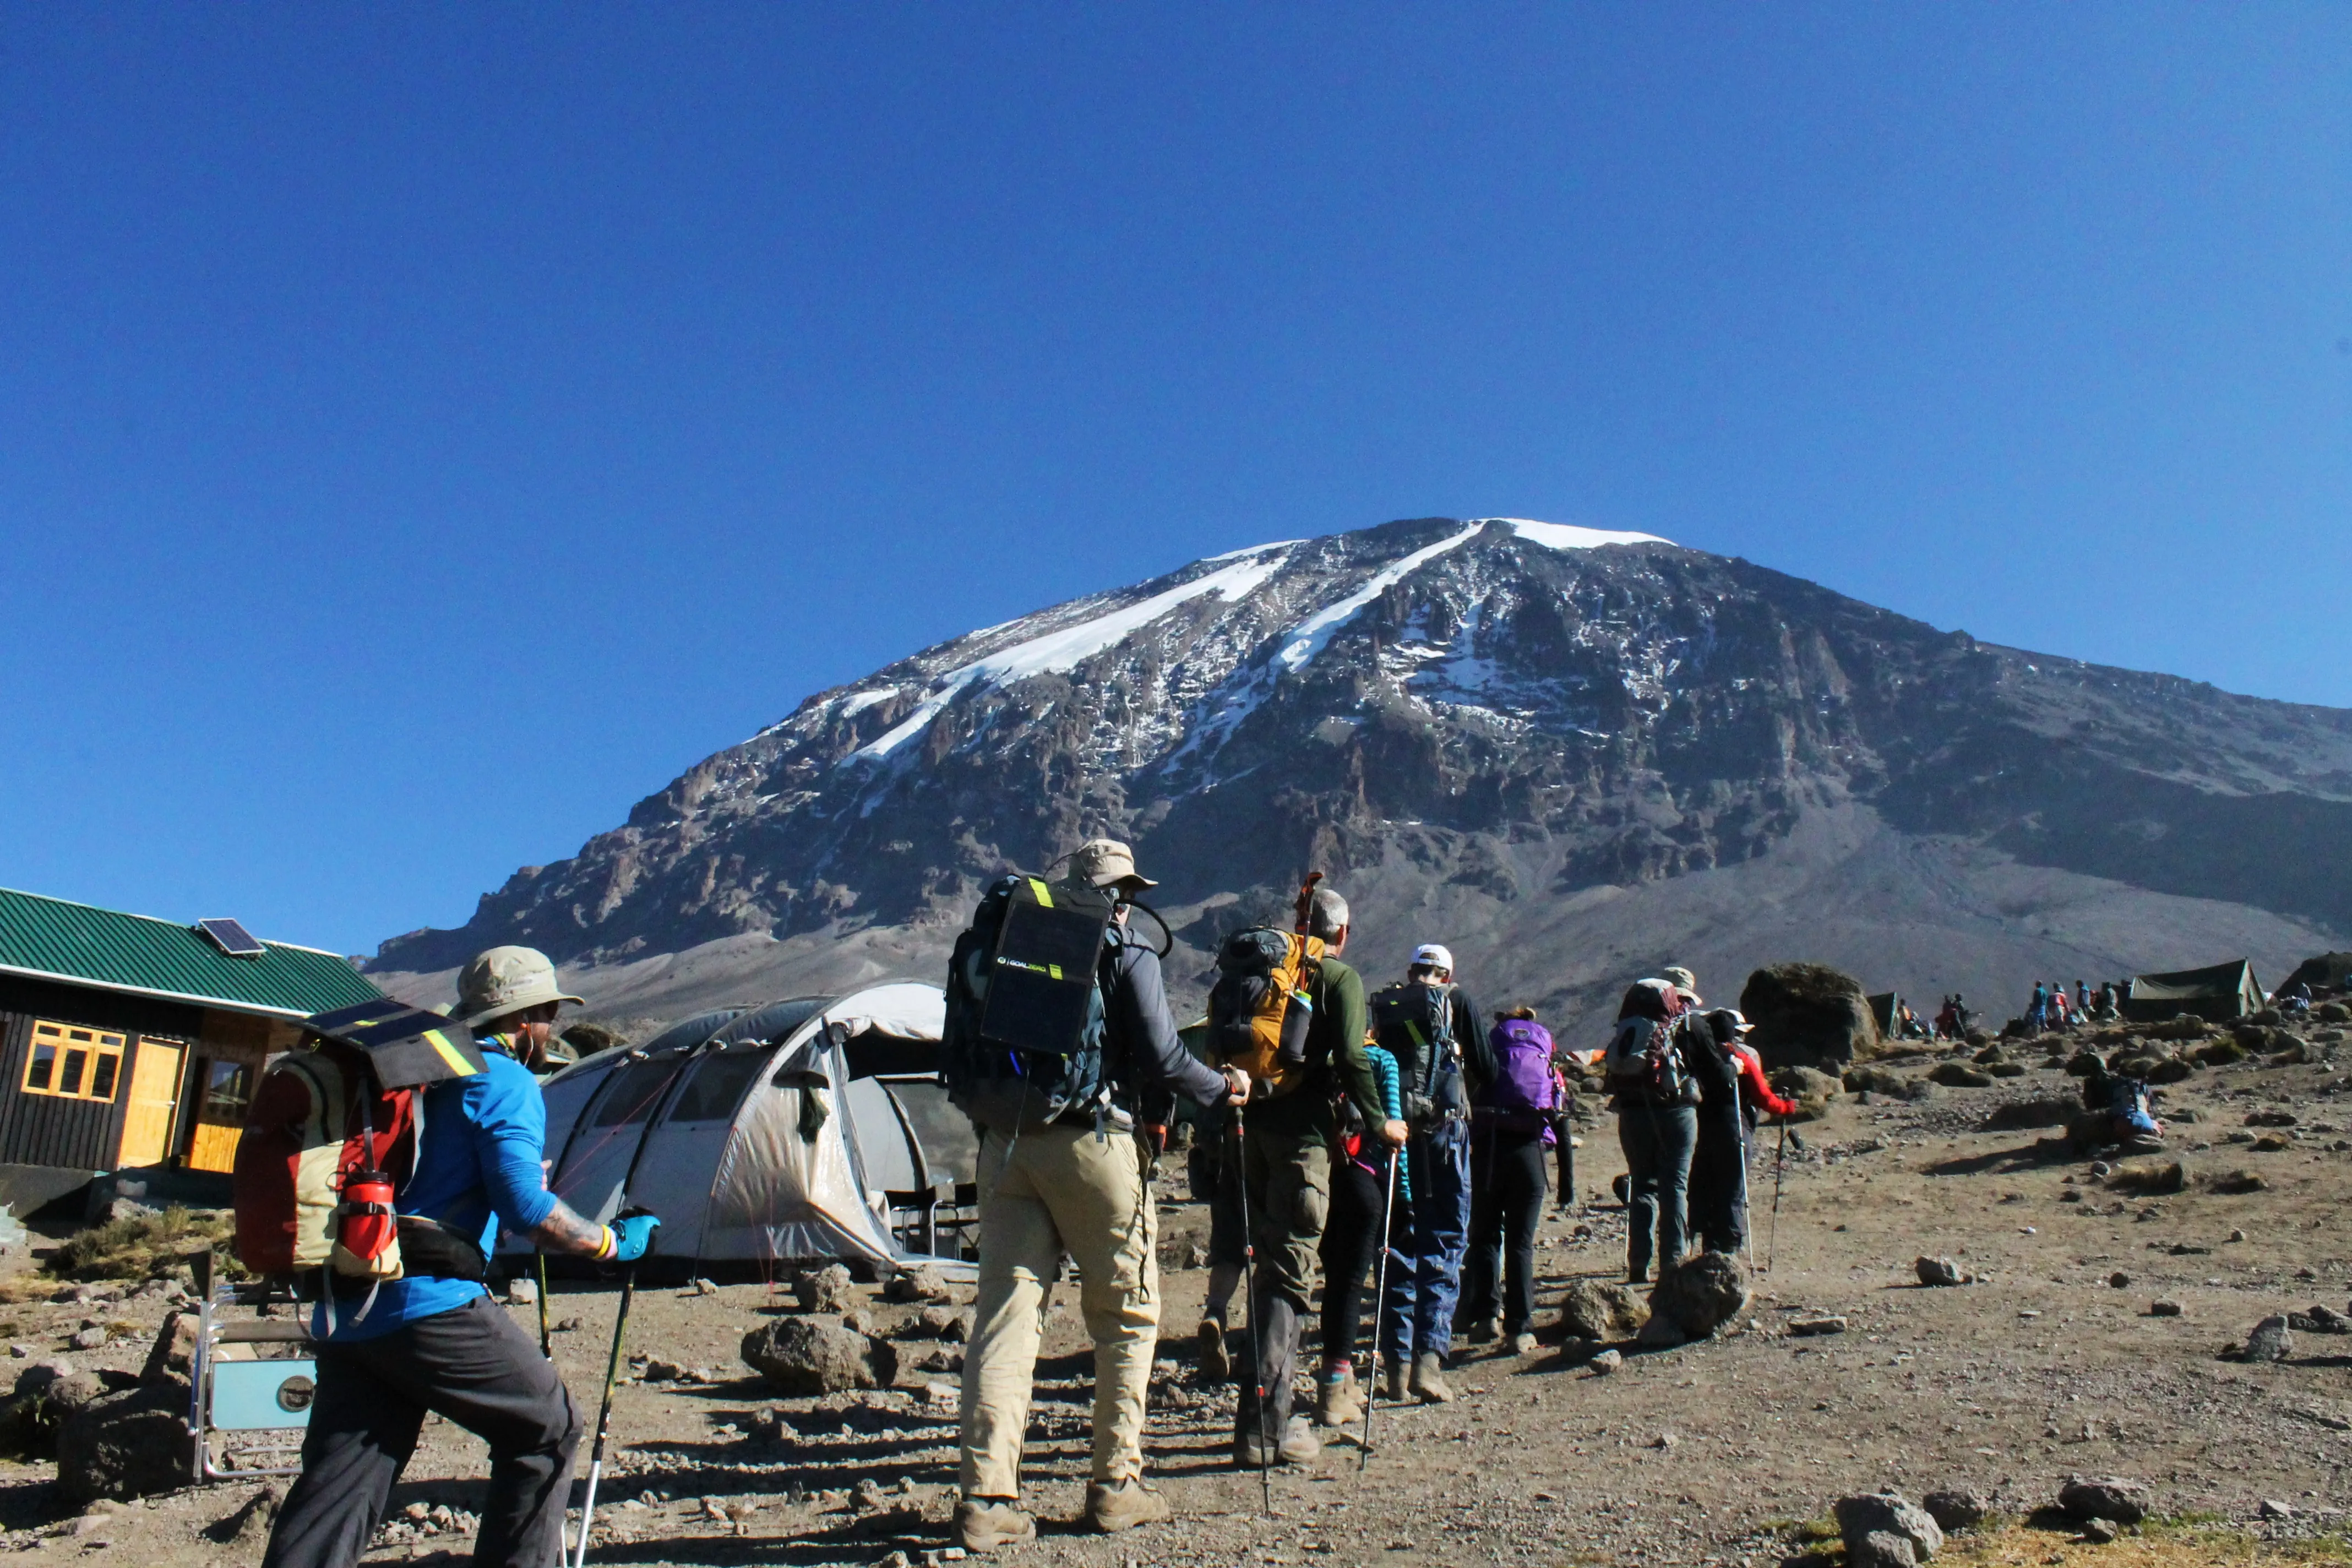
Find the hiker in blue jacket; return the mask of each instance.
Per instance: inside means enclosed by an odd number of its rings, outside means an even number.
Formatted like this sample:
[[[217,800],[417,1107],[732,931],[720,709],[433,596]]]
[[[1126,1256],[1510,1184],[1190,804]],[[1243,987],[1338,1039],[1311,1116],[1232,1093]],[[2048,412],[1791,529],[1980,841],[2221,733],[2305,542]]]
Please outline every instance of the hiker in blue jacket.
[[[580,1001],[559,991],[551,962],[530,948],[498,947],[480,954],[460,973],[458,1016],[483,1047],[484,1071],[438,1082],[425,1091],[413,1174],[397,1195],[404,1277],[375,1287],[340,1284],[316,1311],[319,1375],[297,1479],[276,1520],[262,1568],[347,1568],[369,1546],[429,1412],[479,1436],[489,1446],[490,1473],[473,1561],[481,1568],[542,1568],[558,1559],[581,1417],[552,1364],[480,1282],[500,1223],[550,1252],[628,1262],[644,1254],[658,1220],[646,1215],[605,1226],[584,1219],[545,1190],[544,1107],[533,1070],[544,1057],[561,1004]]]

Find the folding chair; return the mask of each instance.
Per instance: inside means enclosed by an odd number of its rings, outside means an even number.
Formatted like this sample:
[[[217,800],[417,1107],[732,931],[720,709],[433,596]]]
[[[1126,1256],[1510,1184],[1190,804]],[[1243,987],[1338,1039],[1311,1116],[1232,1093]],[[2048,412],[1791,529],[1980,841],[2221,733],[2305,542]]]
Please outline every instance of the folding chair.
[[[316,1390],[315,1346],[307,1326],[308,1308],[285,1289],[260,1280],[236,1284],[216,1281],[210,1250],[191,1258],[200,1309],[192,1369],[191,1447],[194,1479],[199,1481],[299,1474],[299,1451]],[[291,1319],[227,1316],[228,1310],[281,1303],[292,1307]]]

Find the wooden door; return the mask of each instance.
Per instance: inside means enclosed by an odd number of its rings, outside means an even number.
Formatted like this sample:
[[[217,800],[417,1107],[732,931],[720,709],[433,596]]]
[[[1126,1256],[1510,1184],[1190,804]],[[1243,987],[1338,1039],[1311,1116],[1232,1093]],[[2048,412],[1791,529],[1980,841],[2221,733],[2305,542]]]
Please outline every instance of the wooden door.
[[[179,1042],[142,1037],[139,1042],[130,1086],[118,1163],[121,1169],[161,1164],[169,1152],[184,1047]]]
[[[191,1092],[202,1096],[186,1152],[186,1164],[193,1170],[231,1173],[259,1064],[216,1054],[198,1063],[198,1074]]]

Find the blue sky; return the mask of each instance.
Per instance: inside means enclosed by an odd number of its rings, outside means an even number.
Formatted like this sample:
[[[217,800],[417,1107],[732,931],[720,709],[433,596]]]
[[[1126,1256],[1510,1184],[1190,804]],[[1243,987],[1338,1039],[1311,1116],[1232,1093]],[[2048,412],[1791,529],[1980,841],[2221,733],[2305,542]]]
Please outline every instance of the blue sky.
[[[2352,706],[2352,7],[2042,6],[94,6],[0,2],[0,883],[179,918],[229,912],[268,935],[357,952],[415,925],[456,923],[517,865],[560,858],[691,763],[781,717],[803,697],[949,635],[1243,544],[1423,515],[1506,514],[1643,530],[1766,563],[1978,637],[2306,701]]]

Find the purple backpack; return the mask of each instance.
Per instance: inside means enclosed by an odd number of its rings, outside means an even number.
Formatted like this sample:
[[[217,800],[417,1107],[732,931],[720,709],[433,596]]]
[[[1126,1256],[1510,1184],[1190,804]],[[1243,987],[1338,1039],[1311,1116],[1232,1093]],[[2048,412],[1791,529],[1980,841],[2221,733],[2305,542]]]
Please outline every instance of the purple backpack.
[[[1540,1024],[1514,1018],[1496,1025],[1489,1037],[1496,1065],[1496,1076],[1480,1097],[1480,1109],[1490,1113],[1489,1119],[1502,1125],[1530,1132],[1544,1127],[1556,1105],[1552,1037]]]

